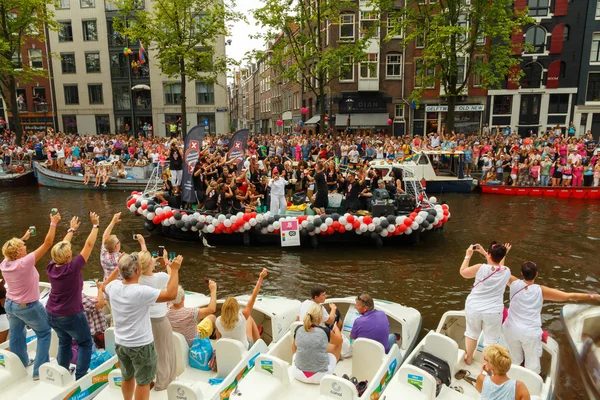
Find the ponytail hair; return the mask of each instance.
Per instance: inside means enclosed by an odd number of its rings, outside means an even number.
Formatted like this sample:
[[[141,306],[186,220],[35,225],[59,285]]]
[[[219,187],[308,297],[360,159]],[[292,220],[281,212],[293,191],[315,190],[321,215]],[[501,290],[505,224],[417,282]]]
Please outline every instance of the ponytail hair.
[[[311,329],[312,325],[319,325],[322,321],[323,317],[322,306],[318,305],[319,304],[315,304],[310,307],[305,316],[303,322],[303,327],[307,332]]]

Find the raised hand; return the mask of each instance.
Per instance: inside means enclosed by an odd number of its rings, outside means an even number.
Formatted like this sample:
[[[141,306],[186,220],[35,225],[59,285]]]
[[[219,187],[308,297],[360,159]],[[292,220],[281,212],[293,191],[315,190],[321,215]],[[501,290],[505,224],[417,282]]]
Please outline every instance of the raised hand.
[[[93,225],[99,225],[99,216],[95,213],[91,211],[89,216],[91,221]]]
[[[183,262],[183,257],[180,255],[176,257],[170,265],[171,270],[177,271],[178,270],[181,268],[182,260]]]
[[[60,213],[58,213],[54,215],[50,215],[50,217],[51,223],[58,224],[58,223],[61,219]]]
[[[113,219],[112,217],[112,222],[115,224],[119,222],[121,222],[120,216],[121,218],[121,212],[114,214]]]
[[[259,279],[262,281],[267,276],[268,272],[266,268],[263,268],[259,276]]]
[[[74,230],[77,230],[79,227],[81,223],[79,222],[78,217],[75,216],[71,219],[70,224],[70,228]]]

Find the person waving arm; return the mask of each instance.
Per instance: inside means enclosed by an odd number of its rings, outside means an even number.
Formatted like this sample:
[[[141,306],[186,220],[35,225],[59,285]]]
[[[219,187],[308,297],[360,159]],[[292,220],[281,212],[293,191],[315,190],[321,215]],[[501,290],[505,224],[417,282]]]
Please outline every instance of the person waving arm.
[[[102,238],[102,242],[104,243],[110,236],[115,225],[121,221],[120,216],[121,218],[121,214],[120,212],[115,214],[114,215],[111,221],[104,232]]]
[[[460,268],[460,273],[462,277],[468,279],[475,278],[478,271],[483,264],[477,264],[470,266],[469,265],[470,260],[473,254],[474,250],[476,250],[485,256],[485,252],[479,244],[471,245],[467,248],[465,256]]]
[[[267,269],[263,268],[259,276],[259,278],[251,295],[243,311],[242,312],[245,318],[248,319],[252,313],[253,307],[259,292],[264,279],[267,275]]]
[[[81,252],[81,255],[84,259],[87,262],[95,244],[97,238],[99,227],[99,217],[95,212],[90,212],[90,219],[92,223],[92,228],[90,233],[87,239]]]
[[[52,246],[55,236],[57,226],[61,218],[60,214],[56,213],[55,215],[51,215],[50,218],[51,223],[47,234],[44,240],[43,244],[34,251],[34,257],[36,262],[39,261]]]

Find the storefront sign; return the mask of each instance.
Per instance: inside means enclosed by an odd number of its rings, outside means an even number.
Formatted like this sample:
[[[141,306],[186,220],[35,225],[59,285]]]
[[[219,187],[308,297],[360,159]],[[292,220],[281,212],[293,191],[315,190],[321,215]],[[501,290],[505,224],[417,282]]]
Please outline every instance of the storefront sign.
[[[226,107],[218,107],[220,108],[216,108],[216,112],[227,112],[228,110],[228,108]]]
[[[483,112],[485,109],[485,105],[455,105],[455,112]],[[425,111],[428,112],[448,112],[448,105],[433,105],[431,106],[426,106]]]

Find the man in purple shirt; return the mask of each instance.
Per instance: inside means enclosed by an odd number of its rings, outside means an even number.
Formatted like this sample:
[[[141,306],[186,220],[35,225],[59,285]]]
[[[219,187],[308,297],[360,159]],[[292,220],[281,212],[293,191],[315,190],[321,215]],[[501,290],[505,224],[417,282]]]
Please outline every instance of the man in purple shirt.
[[[374,310],[374,302],[371,296],[367,294],[363,294],[358,296],[355,303],[357,312],[361,315],[355,321],[351,333],[351,339],[367,338],[381,343],[384,347],[386,354],[388,353],[392,345],[396,343],[396,338],[394,334],[390,334],[390,325],[386,314],[382,311]]]

